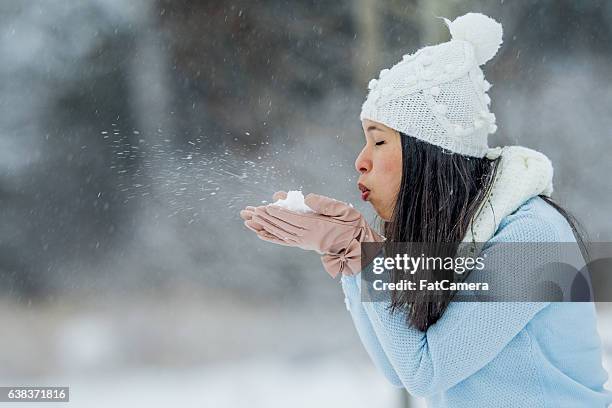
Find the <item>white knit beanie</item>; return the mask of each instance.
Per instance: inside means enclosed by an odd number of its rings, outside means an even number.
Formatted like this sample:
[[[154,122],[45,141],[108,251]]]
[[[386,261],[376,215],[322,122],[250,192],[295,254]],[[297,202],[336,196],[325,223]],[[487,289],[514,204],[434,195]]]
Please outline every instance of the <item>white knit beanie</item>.
[[[480,67],[494,56],[502,43],[502,26],[492,18],[479,13],[468,13],[451,21],[443,19],[449,28],[452,39],[447,42],[422,48],[413,54],[406,54],[401,61],[389,69],[380,70],[379,78],[371,80],[368,87],[370,91],[362,107],[360,119],[369,119],[383,124],[393,129],[459,154],[476,157],[494,159],[499,156],[501,148],[488,148],[487,135],[496,132],[495,115],[489,111],[490,98],[486,93],[492,85],[485,79]]]

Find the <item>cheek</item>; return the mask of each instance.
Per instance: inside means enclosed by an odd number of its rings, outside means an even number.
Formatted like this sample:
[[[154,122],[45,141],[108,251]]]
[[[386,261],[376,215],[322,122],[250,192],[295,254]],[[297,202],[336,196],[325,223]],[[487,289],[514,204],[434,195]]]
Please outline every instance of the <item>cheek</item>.
[[[382,160],[380,164],[381,171],[391,180],[399,182],[401,175],[402,168],[401,155],[401,151],[399,154],[395,153],[390,155]]]

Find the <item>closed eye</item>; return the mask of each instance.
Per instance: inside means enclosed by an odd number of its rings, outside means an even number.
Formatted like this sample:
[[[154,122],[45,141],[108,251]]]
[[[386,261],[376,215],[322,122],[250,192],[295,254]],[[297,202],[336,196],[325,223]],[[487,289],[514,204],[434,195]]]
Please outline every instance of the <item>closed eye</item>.
[[[377,146],[381,145],[385,143],[385,141],[381,141],[376,143]]]

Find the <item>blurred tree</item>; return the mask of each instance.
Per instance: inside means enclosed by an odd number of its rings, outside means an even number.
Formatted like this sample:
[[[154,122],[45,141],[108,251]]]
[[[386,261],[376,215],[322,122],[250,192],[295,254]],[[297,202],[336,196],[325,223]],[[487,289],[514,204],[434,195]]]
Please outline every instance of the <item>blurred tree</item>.
[[[355,84],[359,86],[365,86],[375,74],[380,59],[383,54],[383,50],[384,44],[381,40],[380,30],[383,28],[380,24],[380,13],[375,0],[359,0],[354,2],[354,8],[356,36],[354,69],[355,73]]]
[[[351,60],[353,31],[347,2],[304,1],[287,3],[268,0],[248,1],[216,1],[198,2],[159,0],[161,26],[167,38],[174,75],[174,88],[177,92],[176,109],[181,118],[179,134],[192,134],[204,128],[213,149],[229,135],[239,135],[245,143],[261,140],[269,130],[265,127],[272,123],[277,128],[288,128],[293,118],[299,117],[304,106],[313,103],[336,88],[349,87],[352,82],[352,66],[341,62]]]

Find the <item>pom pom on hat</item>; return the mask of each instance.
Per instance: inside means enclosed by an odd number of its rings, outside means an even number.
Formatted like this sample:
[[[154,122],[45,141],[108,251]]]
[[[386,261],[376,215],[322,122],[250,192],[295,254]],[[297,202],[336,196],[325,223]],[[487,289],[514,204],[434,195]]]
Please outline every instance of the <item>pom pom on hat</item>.
[[[501,24],[489,17],[480,13],[468,13],[453,20],[452,22],[444,17],[445,22],[449,29],[453,40],[464,40],[471,43],[474,47],[476,60],[479,65],[483,65],[493,57],[497,52],[502,42],[502,35],[503,33]]]

